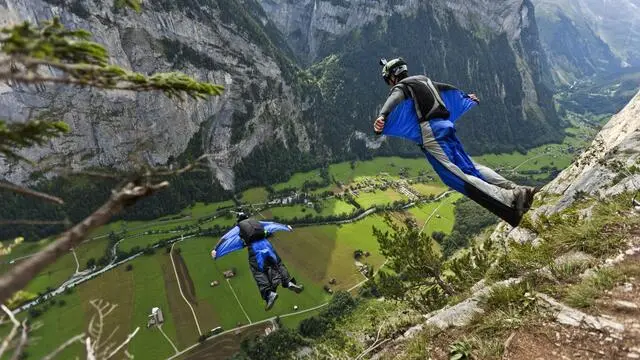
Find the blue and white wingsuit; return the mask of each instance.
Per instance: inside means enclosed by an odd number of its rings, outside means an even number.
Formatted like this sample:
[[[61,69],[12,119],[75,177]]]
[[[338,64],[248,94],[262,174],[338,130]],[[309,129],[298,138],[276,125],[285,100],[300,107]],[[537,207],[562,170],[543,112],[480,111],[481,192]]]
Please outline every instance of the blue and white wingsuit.
[[[262,298],[266,300],[270,292],[275,291],[279,283],[286,288],[290,281],[296,282],[290,276],[287,269],[283,263],[270,242],[267,237],[276,232],[281,231],[292,231],[291,226],[274,222],[262,221],[258,221],[264,229],[264,238],[247,243],[241,238],[239,225],[235,226],[222,236],[215,248],[216,254],[215,258],[216,260],[223,256],[235,251],[243,249],[246,245],[248,249],[249,261],[251,271],[261,294]],[[254,220],[243,220],[246,221],[256,221]]]
[[[517,185],[501,176],[489,168],[476,163],[466,154],[462,144],[456,135],[455,122],[464,114],[477,105],[467,94],[449,85],[435,83],[425,76],[412,76],[402,81],[393,88],[379,115],[387,117],[382,134],[407,139],[419,145],[429,162],[445,184],[470,198],[514,226],[518,225],[522,216],[516,209],[515,202],[520,190]],[[432,103],[435,110],[439,103],[447,109],[438,113],[446,115],[434,117],[419,122],[420,106],[416,104],[414,91],[408,91],[402,84],[411,82],[428,84],[429,88],[434,90],[432,96],[436,99]]]

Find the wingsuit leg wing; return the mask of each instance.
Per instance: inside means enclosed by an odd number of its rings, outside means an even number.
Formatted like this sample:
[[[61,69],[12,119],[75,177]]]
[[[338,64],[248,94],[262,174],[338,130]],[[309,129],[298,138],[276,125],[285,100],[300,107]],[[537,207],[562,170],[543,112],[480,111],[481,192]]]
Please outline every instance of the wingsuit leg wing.
[[[416,114],[414,101],[410,99],[405,100],[394,108],[387,118],[382,134],[407,139],[420,145],[425,156],[444,183],[455,190],[465,195],[512,225],[517,227],[522,217],[522,212],[518,205],[526,195],[523,189],[506,189],[490,182],[475,165],[464,149],[456,134],[454,123],[465,113],[475,106],[475,102],[470,99],[465,93],[459,90],[448,90],[439,92],[450,114],[449,119],[432,119],[421,123]],[[502,181],[496,177],[495,182]]]

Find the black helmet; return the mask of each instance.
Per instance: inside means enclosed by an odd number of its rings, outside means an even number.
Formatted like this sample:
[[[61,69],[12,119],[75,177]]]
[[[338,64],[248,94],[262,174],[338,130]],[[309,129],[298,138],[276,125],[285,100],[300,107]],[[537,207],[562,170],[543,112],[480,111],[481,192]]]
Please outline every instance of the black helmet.
[[[391,76],[397,76],[408,71],[407,63],[401,57],[388,61],[384,58],[380,59],[380,65],[383,66],[382,76],[386,83],[389,84]]]
[[[237,222],[248,219],[249,217],[245,212],[241,211],[240,211],[236,213],[237,217]]]

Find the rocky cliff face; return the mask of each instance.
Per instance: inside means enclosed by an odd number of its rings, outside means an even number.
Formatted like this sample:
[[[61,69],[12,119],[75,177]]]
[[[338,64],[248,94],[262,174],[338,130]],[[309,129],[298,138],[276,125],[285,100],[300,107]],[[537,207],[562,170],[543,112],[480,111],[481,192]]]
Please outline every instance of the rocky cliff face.
[[[549,71],[539,42],[533,7],[529,0],[475,1],[445,0],[426,2],[407,0],[383,2],[372,5],[370,1],[308,0],[299,1],[279,0],[260,0],[261,6],[284,35],[298,56],[306,62],[316,62],[330,55],[339,54],[338,60],[325,62],[341,81],[326,92],[334,97],[324,103],[325,113],[331,113],[333,108],[351,110],[331,115],[342,119],[326,131],[352,134],[357,131],[370,134],[370,118],[374,116],[387,91],[379,76],[380,70],[377,62],[380,57],[402,56],[409,61],[410,73],[425,73],[439,81],[451,83],[467,91],[476,91],[484,101],[474,114],[472,120],[460,123],[460,132],[468,149],[477,152],[513,150],[516,146],[523,148],[558,138],[559,122],[552,104],[550,91],[542,84],[550,82]]]
[[[622,0],[613,2],[605,0],[533,0],[536,8],[536,16],[540,29],[542,42],[554,70],[554,77],[557,83],[570,85],[576,80],[586,76],[613,72],[628,66],[640,66],[640,5],[640,0]]]
[[[550,216],[558,213],[570,207],[578,199],[586,197],[601,200],[605,200],[621,193],[640,191],[640,92],[638,92],[628,105],[610,120],[599,133],[591,145],[573,164],[558,175],[553,181],[546,185],[536,197],[537,201],[529,214],[532,220],[536,221],[542,216]],[[512,230],[510,226],[502,222],[493,233],[492,238],[495,241],[511,239],[521,242],[533,241],[537,236],[526,228],[520,227]],[[589,217],[589,208],[582,211],[582,216]]]
[[[157,93],[108,92],[48,85],[44,91],[5,85],[0,86],[0,116],[16,121],[24,119],[30,111],[44,110],[67,121],[72,126],[73,134],[53,142],[46,148],[33,149],[27,154],[31,159],[59,163],[68,160],[74,165],[128,167],[131,161],[129,154],[141,154],[142,160],[152,164],[162,164],[184,152],[195,133],[199,133],[201,151],[215,155],[211,162],[218,180],[228,189],[234,186],[233,166],[267,139],[278,139],[282,145],[303,151],[308,149],[306,138],[307,130],[300,122],[300,105],[291,88],[291,78],[286,75],[288,65],[260,28],[252,28],[254,21],[248,10],[250,3],[244,8],[234,8],[236,1],[191,3],[182,1],[153,1],[139,14],[114,11],[110,2],[66,0],[9,0],[0,2],[0,24],[5,25],[23,20],[38,21],[58,15],[67,26],[87,28],[95,35],[96,41],[105,45],[118,65],[144,73],[179,70],[200,79],[222,84],[226,89],[223,96],[206,101],[177,103]],[[2,164],[3,174],[13,181],[23,181],[31,169],[18,165]],[[288,142],[285,129],[294,128],[298,136],[294,142]]]
[[[44,90],[2,85],[0,92],[0,116],[20,122],[32,111],[45,111],[65,120],[73,127],[73,134],[24,155],[51,165],[69,161],[71,166],[126,167],[132,163],[130,153],[147,163],[164,164],[188,152],[211,153],[214,176],[227,190],[239,184],[284,180],[275,177],[329,160],[371,156],[377,144],[371,140],[371,122],[387,91],[379,76],[378,57],[402,55],[410,61],[413,71],[426,72],[439,81],[451,82],[465,90],[478,92],[484,103],[460,129],[468,149],[475,152],[520,150],[559,137],[559,122],[551,101],[551,93],[542,85],[546,72],[530,0],[485,1],[440,0],[427,3],[413,0],[383,2],[328,0],[233,0],[213,2],[203,0],[155,1],[146,3],[140,15],[114,10],[110,2],[70,0],[0,0],[0,25],[25,19],[35,21],[59,15],[67,26],[88,28],[111,51],[117,64],[145,73],[180,70],[200,79],[223,84],[227,88],[223,96],[206,101],[177,103],[156,94],[138,94],[47,86]],[[34,169],[5,162],[2,174],[13,181],[24,181]],[[301,74],[294,57],[313,67]],[[397,153],[399,147],[381,146],[377,153]]]
[[[579,192],[604,199],[624,192],[640,190],[640,93],[638,93],[624,109],[610,120],[596,137],[589,149],[582,154],[579,159],[545,187],[544,191],[549,195],[557,197],[555,201],[547,203],[535,210],[534,217],[544,214],[549,215],[560,211],[571,205]]]

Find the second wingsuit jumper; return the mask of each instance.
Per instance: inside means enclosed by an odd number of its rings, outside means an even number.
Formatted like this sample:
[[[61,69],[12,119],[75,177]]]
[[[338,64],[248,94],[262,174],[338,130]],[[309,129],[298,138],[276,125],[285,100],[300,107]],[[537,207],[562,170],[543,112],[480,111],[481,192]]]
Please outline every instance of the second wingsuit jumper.
[[[460,141],[456,136],[455,123],[462,115],[480,102],[475,94],[468,94],[450,85],[434,82],[425,75],[409,76],[406,62],[401,57],[390,61],[381,58],[380,63],[383,67],[382,76],[391,89],[387,99],[374,123],[374,132],[379,134],[404,138],[412,141],[419,145],[430,163],[445,184],[468,197],[504,220],[514,227],[518,226],[524,214],[530,207],[537,189],[532,187],[520,186],[504,178],[491,169],[476,163],[466,154]]]
[[[293,231],[290,226],[273,222],[255,220],[250,218],[243,212],[237,212],[237,224],[222,237],[211,253],[211,257],[215,260],[229,253],[248,247],[250,269],[263,299],[266,303],[266,311],[272,308],[278,296],[276,291],[279,284],[297,293],[303,292],[303,286],[296,284],[296,280],[290,276],[288,271],[268,239],[276,231]]]

